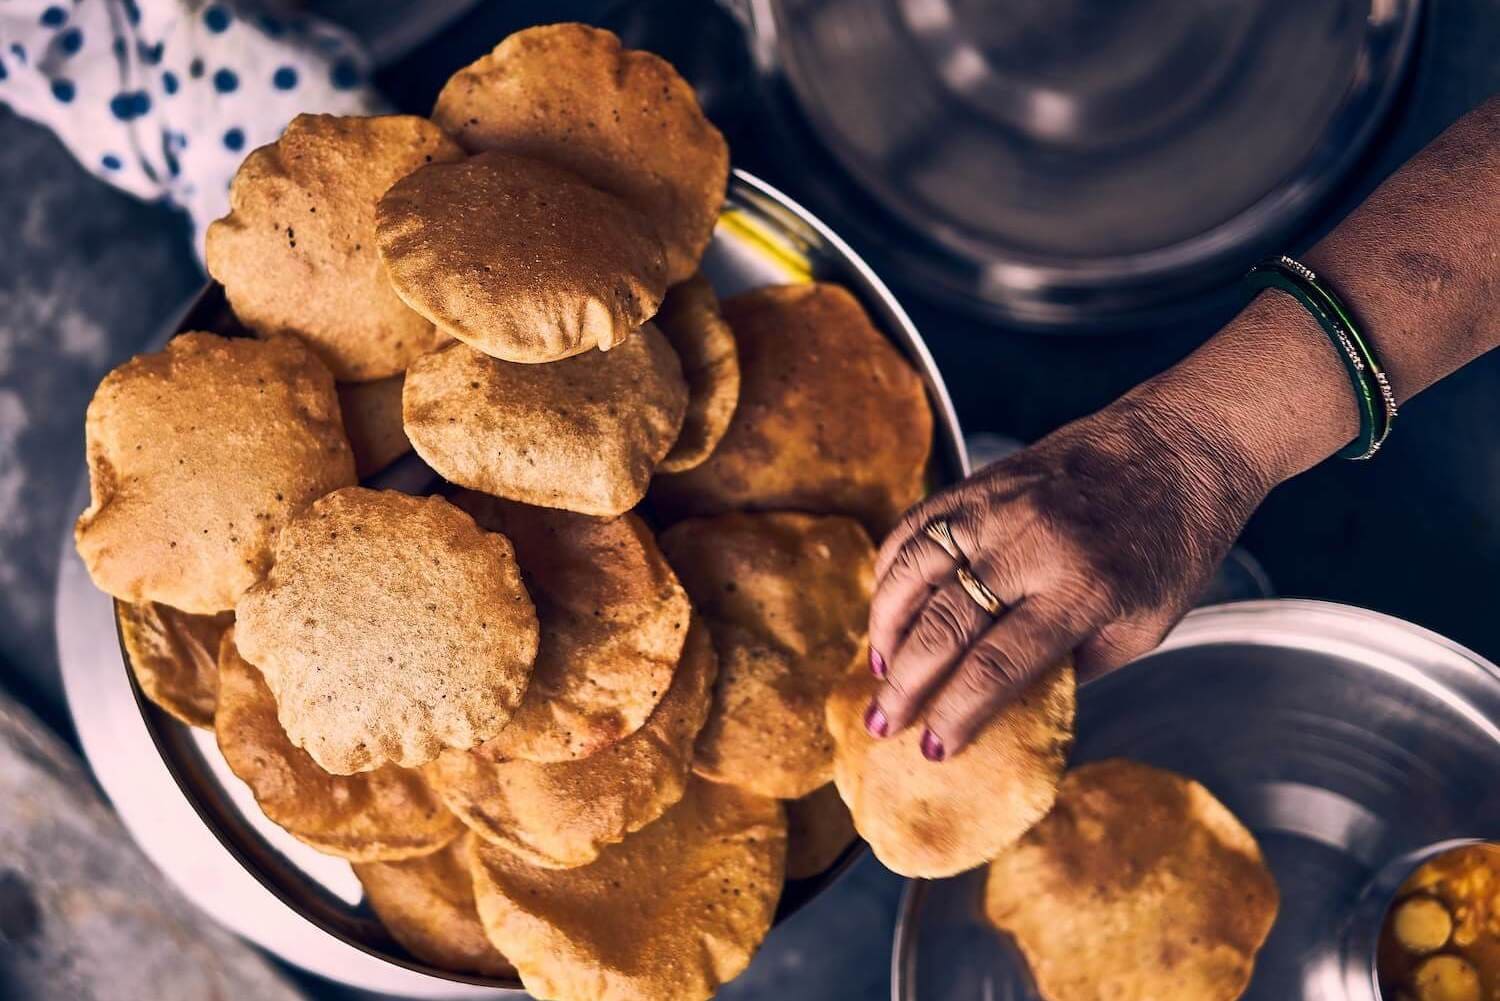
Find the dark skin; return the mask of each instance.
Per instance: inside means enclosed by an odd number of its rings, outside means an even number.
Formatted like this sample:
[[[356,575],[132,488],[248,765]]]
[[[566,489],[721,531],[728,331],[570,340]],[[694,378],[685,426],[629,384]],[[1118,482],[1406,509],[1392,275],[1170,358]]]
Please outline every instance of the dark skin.
[[[875,736],[890,736],[910,725],[924,726],[923,752],[936,761],[951,756],[1041,671],[1071,654],[1083,680],[1119,667],[1155,647],[1202,590],[1258,505],[1275,486],[1330,457],[1358,433],[1358,416],[1348,376],[1328,337],[1293,299],[1275,291],[1263,293],[1198,351],[1117,401],[914,507],[880,548],[870,622],[871,666],[884,679],[865,720]],[[1398,171],[1302,259],[1349,302],[1391,379],[1398,401],[1404,401],[1500,343],[1500,101],[1497,96],[1464,117]],[[955,582],[956,563],[922,528],[941,517],[974,572],[1007,606],[997,617],[987,614]]]

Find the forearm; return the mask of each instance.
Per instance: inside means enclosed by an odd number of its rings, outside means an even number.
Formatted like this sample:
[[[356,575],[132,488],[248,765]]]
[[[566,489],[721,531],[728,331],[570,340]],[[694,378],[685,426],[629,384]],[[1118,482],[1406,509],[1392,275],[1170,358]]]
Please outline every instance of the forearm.
[[[1380,186],[1372,196],[1302,258],[1337,289],[1354,311],[1390,377],[1398,400],[1404,401],[1471,360],[1500,345],[1500,98],[1493,99],[1460,120]],[[1359,427],[1353,392],[1335,349],[1316,323],[1289,297],[1273,291],[1263,293],[1221,332],[1177,366],[1138,389],[1131,397],[1195,427],[1193,432],[1246,459],[1248,474],[1265,489],[1322,461],[1353,438]]]

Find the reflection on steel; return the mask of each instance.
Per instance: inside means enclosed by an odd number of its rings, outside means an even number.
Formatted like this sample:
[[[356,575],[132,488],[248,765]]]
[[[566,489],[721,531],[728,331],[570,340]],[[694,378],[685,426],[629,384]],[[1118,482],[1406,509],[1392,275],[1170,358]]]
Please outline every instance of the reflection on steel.
[[[1395,889],[1433,847],[1456,839],[1493,838],[1500,828],[1500,669],[1472,652],[1409,623],[1347,606],[1301,600],[1272,600],[1219,606],[1192,612],[1156,652],[1081,689],[1075,763],[1123,755],[1199,779],[1254,832],[1280,887],[1281,907],[1244,999],[1254,1001],[1379,1001],[1374,982],[1374,945],[1384,909]],[[956,1001],[979,997],[1032,1001],[1024,959],[980,917],[983,869],[948,881],[909,883],[898,923],[892,969],[893,1001]]]
[[[1421,0],[1308,0],[1297,4],[1249,0],[1028,0],[1003,4],[980,0],[739,0],[753,31],[776,159],[811,206],[847,234],[892,280],[949,302],[1025,324],[1047,327],[1079,326],[1138,316],[1225,281],[1289,238],[1355,163],[1390,107],[1413,49]]]

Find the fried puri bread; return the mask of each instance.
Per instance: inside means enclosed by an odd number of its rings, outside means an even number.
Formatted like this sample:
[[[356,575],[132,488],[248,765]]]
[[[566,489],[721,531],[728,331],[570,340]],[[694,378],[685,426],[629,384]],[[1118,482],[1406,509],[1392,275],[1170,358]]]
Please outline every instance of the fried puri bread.
[[[835,786],[831,782],[803,797],[785,802],[788,824],[788,848],[786,875],[788,879],[810,878],[825,871],[835,863],[856,837],[852,819]]]
[[[353,870],[365,891],[366,899],[392,937],[418,959],[443,970],[492,977],[514,977],[515,969],[491,946],[478,919],[469,864],[471,835],[464,834],[430,855],[398,861],[354,863]]]
[[[606,519],[519,504],[470,491],[458,491],[452,499],[484,529],[505,535],[513,543],[527,589],[536,606],[541,638],[536,663],[522,704],[503,731],[484,746],[493,758],[556,762],[586,757],[640,729],[666,692],[681,656],[691,614],[688,598],[645,523],[633,513]]]
[[[394,292],[378,254],[375,227],[376,202],[393,183],[425,164],[460,159],[464,152],[433,123],[417,116],[346,117],[303,114],[294,119],[278,141],[253,151],[241,165],[230,187],[230,215],[211,224],[206,233],[205,258],[210,275],[222,283],[235,314],[247,326],[261,334],[289,333],[308,343],[340,381],[364,381],[395,375],[436,343],[433,323],[409,309]]]
[[[278,540],[274,565],[263,581],[244,595],[237,607],[237,641],[244,656],[260,669],[276,699],[279,719],[289,738],[330,773],[345,774],[373,769],[390,762],[411,768],[429,761],[445,748],[468,749],[498,734],[519,705],[537,652],[538,630],[534,608],[522,583],[512,547],[503,536],[481,530],[470,516],[444,499],[349,487],[324,497],[287,523]]]
[[[989,865],[983,909],[991,922],[1012,935],[1029,964],[1041,997],[1049,1001],[1152,1001],[1178,997],[1206,1001],[1231,1001],[1241,996],[1250,979],[1256,953],[1268,935],[1278,908],[1278,890],[1253,837],[1203,786],[1179,775],[1119,759],[1081,766],[1063,778],[1053,812]]]
[[[286,520],[316,497],[354,482],[354,463],[342,428],[332,377],[313,355],[293,339],[228,339],[204,332],[178,335],[160,352],[137,356],[106,375],[87,409],[86,433],[91,502],[74,527],[76,546],[97,587],[132,605],[155,601],[197,615],[232,610],[240,594],[268,570],[277,533]]]
[[[185,613],[171,607],[152,603],[134,604],[119,602],[115,603],[119,631],[129,663],[142,693],[154,704],[182,722],[205,729],[213,729],[218,687],[218,660],[220,639],[233,622],[232,612],[207,616]]]
[[[502,848],[475,839],[472,858],[478,913],[492,943],[514,963],[527,990],[537,998],[565,998],[571,1001],[702,1001],[743,970],[769,929],[782,885],[786,837],[785,818],[777,801],[694,778],[682,799],[657,821],[605,850],[592,864],[564,871],[533,867]]]
[[[498,152],[481,154],[456,163],[434,163],[397,182],[378,202],[376,227],[379,252],[398,296],[442,331],[494,357],[521,363],[548,362],[619,344],[656,312],[666,287],[662,249],[649,220],[616,197],[590,185],[570,171],[524,157]]]
[[[690,775],[693,741],[706,719],[717,662],[706,629],[696,624],[689,634],[682,661],[665,696],[640,731],[584,759],[550,764],[496,759],[488,746],[469,752],[447,751],[424,770],[446,804],[479,836],[529,864],[545,868],[571,868],[591,863],[604,847],[653,822],[682,797]]]
[[[380,471],[411,450],[411,444],[405,433],[402,421],[402,390],[405,377],[398,375],[365,383],[338,383],[337,390],[343,423],[353,453],[357,475],[362,479]]]
[[[661,536],[661,546],[710,630],[721,662],[713,707],[697,745],[695,768],[700,775],[763,795],[789,799],[808,794],[831,779],[833,747],[824,719],[824,704],[830,690],[864,649],[873,576],[874,549],[860,525],[846,517],[783,513],[730,514],[678,523]]]
[[[891,738],[876,741],[867,733],[862,719],[878,684],[865,666],[855,669],[836,687],[827,704],[828,726],[835,742],[834,775],[840,795],[849,808],[857,830],[885,866],[900,875],[917,878],[943,878],[977,867],[997,856],[1047,813],[1054,801],[1072,739],[1075,708],[1075,681],[1072,666],[1062,665],[1046,672],[980,731],[969,746],[940,764],[927,761],[919,747],[922,726],[911,726]]]
[[[694,91],[669,63],[650,53],[625,49],[613,33],[579,24],[553,24],[514,33],[489,54],[452,76],[438,97],[432,117],[470,151],[505,150],[565,166],[599,188],[617,194],[649,217],[665,246],[667,279],[674,284],[692,275],[707,245],[725,196],[729,165],[727,143],[700,110]]]
[[[678,355],[688,388],[688,405],[680,437],[658,467],[664,472],[680,472],[703,464],[727,431],[738,402],[740,379],[738,356],[732,331],[721,315],[718,300],[709,282],[700,273],[669,290],[654,321]]]
[[[607,353],[595,352],[545,365],[525,365],[498,360],[462,344],[454,344],[418,360],[408,372],[403,397],[404,427],[420,456],[446,480],[471,489],[524,503],[604,517],[620,515],[638,504],[660,459],[668,453],[681,427],[687,403],[687,390],[676,355],[655,327],[649,324]]]
[[[652,496],[660,512],[672,518],[737,510],[800,510],[856,516],[876,538],[883,536],[922,494],[933,421],[919,375],[873,325],[855,298],[840,286],[820,283],[765,287],[724,300],[723,313],[734,333],[741,373],[739,402],[723,440],[704,463],[686,472],[658,477]]]
[[[247,784],[267,818],[302,841],[327,854],[361,862],[410,858],[437,851],[463,831],[460,822],[444,807],[418,771],[389,766],[347,777],[327,773],[304,751],[291,744],[277,719],[277,704],[258,670],[238,653],[232,628],[224,637],[220,650],[220,684],[215,729],[218,746],[231,770]]]

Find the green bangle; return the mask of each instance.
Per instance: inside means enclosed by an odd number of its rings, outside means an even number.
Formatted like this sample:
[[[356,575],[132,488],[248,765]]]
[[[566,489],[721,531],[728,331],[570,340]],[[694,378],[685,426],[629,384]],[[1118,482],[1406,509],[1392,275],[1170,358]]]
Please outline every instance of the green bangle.
[[[1342,458],[1361,460],[1370,459],[1386,441],[1398,412],[1389,380],[1369,342],[1361,333],[1351,311],[1331,287],[1319,279],[1311,269],[1285,255],[1259,263],[1246,275],[1245,284],[1251,290],[1277,289],[1291,295],[1303,306],[1330,338],[1350,377],[1360,417],[1360,431],[1354,440],[1337,454]]]

